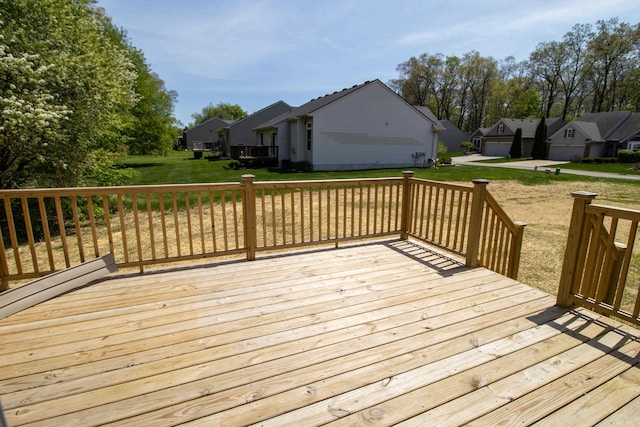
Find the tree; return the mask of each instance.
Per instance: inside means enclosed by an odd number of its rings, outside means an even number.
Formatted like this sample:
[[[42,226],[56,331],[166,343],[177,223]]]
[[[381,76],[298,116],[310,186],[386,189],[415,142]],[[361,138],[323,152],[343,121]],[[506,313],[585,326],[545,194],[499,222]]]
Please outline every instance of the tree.
[[[173,114],[177,93],[166,89],[164,82],[156,73],[152,72],[144,56],[143,52],[133,46],[124,30],[114,27],[110,19],[106,15],[103,23],[105,33],[109,36],[113,43],[119,46],[126,52],[128,57],[135,68],[136,77],[134,85],[137,101],[134,107],[123,118],[127,123],[124,133],[127,138],[128,152],[132,154],[150,154],[159,153],[171,149],[173,144],[179,133],[177,124]]]
[[[536,129],[533,144],[531,155],[532,159],[545,159],[547,154],[546,152],[546,148],[547,127],[545,123],[545,119],[543,115]]]
[[[562,120],[566,121],[571,107],[582,83],[582,70],[586,54],[588,36],[591,30],[589,25],[582,25],[576,24],[571,31],[565,34],[561,44],[565,60],[560,69],[559,80],[561,85],[563,97],[563,106],[561,116]]]
[[[0,101],[1,116],[0,131],[0,188],[20,187],[25,185],[46,186],[74,186],[100,181],[103,174],[112,175],[111,166],[126,149],[122,130],[126,125],[125,115],[135,103],[136,97],[133,87],[136,75],[133,65],[122,48],[112,42],[104,30],[105,15],[101,9],[94,9],[90,0],[0,0]]]
[[[431,55],[424,53],[416,57],[412,57],[408,60],[398,65],[396,69],[400,74],[400,78],[390,82],[391,87],[405,99],[408,103],[418,106],[426,106],[430,99],[432,93],[430,80],[435,77],[429,74],[429,65]]]
[[[532,73],[537,79],[541,94],[545,100],[544,108],[542,112],[542,116],[550,117],[551,111],[558,96],[560,80],[560,72],[561,64],[565,61],[564,52],[561,45],[557,41],[539,43],[534,52],[530,54],[529,60],[532,69]]]
[[[461,72],[460,88],[462,93],[460,97],[460,109],[465,118],[467,123],[464,129],[476,129],[484,123],[485,116],[493,87],[499,78],[499,73],[497,61],[490,57],[486,58],[481,56],[477,51],[473,51],[464,55],[462,61],[460,68]]]
[[[192,127],[202,123],[211,118],[217,117],[218,118],[228,120],[237,120],[245,117],[248,115],[238,104],[223,103],[221,102],[215,105],[211,103],[204,107],[201,112],[192,114],[194,121],[189,127]]]
[[[522,129],[517,127],[514,137],[509,153],[510,157],[513,158],[521,158],[522,156]]]

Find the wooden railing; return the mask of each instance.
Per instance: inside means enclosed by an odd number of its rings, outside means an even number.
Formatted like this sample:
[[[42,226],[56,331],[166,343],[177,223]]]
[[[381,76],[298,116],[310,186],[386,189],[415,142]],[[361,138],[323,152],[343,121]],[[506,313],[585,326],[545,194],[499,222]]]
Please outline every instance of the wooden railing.
[[[620,318],[640,326],[640,248],[636,245],[640,215],[640,211],[591,204],[597,194],[586,192],[575,192],[573,209],[558,293],[558,305],[563,306],[579,305],[600,313]]]
[[[465,256],[467,265],[472,266],[480,265],[515,279],[518,273],[523,233],[525,223],[513,222],[486,189],[488,180],[474,180],[474,187],[415,179],[410,179],[409,214],[407,231],[410,236],[428,243]]]
[[[254,182],[254,175],[243,175],[242,183],[15,190],[0,191],[0,241],[0,274],[3,288],[7,288],[10,281],[34,278],[113,252],[119,268],[136,267],[141,271],[149,265],[244,253],[249,260],[256,258],[256,252],[387,236],[412,237],[443,248],[465,257],[468,266],[485,266],[513,278],[517,276],[523,224],[513,223],[486,190],[487,181],[477,180],[473,186],[449,184],[412,178],[413,172],[405,172],[403,178],[309,181],[287,181]]]

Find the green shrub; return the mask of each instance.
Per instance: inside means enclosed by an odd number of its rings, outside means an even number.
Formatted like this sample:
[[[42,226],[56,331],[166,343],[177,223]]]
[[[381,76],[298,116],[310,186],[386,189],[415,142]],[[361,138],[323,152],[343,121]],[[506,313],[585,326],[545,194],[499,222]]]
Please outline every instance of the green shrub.
[[[633,163],[638,160],[636,160],[636,152],[635,152],[631,150],[621,150],[619,151],[618,152],[618,161],[621,163]]]
[[[464,152],[469,153],[475,150],[476,148],[474,143],[469,141],[465,141],[460,144],[460,148],[466,149],[464,150],[466,151]]]
[[[581,162],[584,163],[594,163],[594,158],[586,157],[584,158],[583,158]]]
[[[244,164],[238,160],[231,160],[228,164],[228,165],[224,167],[227,170],[240,170],[244,169]]]

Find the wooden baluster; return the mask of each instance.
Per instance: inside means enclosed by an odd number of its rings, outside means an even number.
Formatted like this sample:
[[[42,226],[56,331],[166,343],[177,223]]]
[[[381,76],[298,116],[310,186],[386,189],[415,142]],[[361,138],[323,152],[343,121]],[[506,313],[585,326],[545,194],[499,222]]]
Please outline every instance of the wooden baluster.
[[[585,219],[585,207],[590,204],[597,195],[596,193],[580,191],[578,192],[573,192],[574,202],[563,263],[557,299],[557,305],[567,307],[572,304],[571,290],[575,279],[577,262],[580,257],[584,257],[587,254],[579,254],[580,243]]]
[[[402,195],[401,227],[401,240],[408,240],[408,231],[410,226],[411,218],[411,212],[410,208],[411,204],[411,197],[410,178],[413,177],[414,173],[413,171],[403,171],[403,178],[404,176]]]
[[[256,209],[255,202],[255,191],[253,181],[256,175],[246,174],[242,175],[243,183],[243,193],[242,197],[243,205],[244,230],[245,240],[245,245],[247,253],[247,260],[251,261],[255,259],[257,243]]]

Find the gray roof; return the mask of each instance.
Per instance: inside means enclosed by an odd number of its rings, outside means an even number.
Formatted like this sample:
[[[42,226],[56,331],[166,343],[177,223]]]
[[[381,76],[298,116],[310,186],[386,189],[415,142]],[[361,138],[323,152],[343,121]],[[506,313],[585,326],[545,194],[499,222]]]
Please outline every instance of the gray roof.
[[[487,132],[491,129],[487,128],[481,127],[477,129],[470,135],[473,136],[483,136],[487,134]]]
[[[277,117],[290,111],[292,107],[288,104],[281,100],[259,110],[252,114],[221,127],[222,128],[230,129],[231,127],[242,126],[251,129],[252,127],[264,122],[265,119],[269,118],[273,119],[272,114],[284,111],[284,112],[277,115]]]
[[[533,118],[535,119],[521,119],[503,118],[499,121],[485,133],[485,136],[494,136],[513,135],[519,127],[522,131],[522,138],[534,138],[536,129],[541,119]],[[545,123],[547,127],[547,135],[552,135],[566,123],[559,118],[545,118]],[[497,134],[497,124],[503,123],[511,132],[509,133]]]
[[[604,139],[603,139],[596,123],[591,122],[577,121],[569,123],[579,129],[585,135],[592,141],[597,142],[604,142]]]
[[[208,119],[201,123],[192,127],[192,128],[187,129],[187,132],[194,130],[200,127],[205,127],[214,129],[218,129],[233,123],[233,120],[221,119],[217,117],[213,117]]]
[[[631,117],[632,113],[627,111],[618,111],[614,112],[586,113],[578,120],[581,122],[591,122],[596,124],[603,138],[606,140],[618,139],[613,137],[616,132],[623,124],[626,121]]]
[[[437,119],[437,118],[429,108],[425,106],[414,106],[417,110],[427,117],[429,120],[433,122],[437,130],[441,131],[442,132],[446,130],[447,129],[443,126],[441,121]]]
[[[441,131],[439,139],[448,146],[453,147],[455,144],[457,148],[461,142],[469,141],[469,136],[457,127],[454,123],[449,120],[440,120],[440,122],[445,129],[444,131]]]
[[[371,81],[367,81],[363,83],[328,94],[311,100],[301,106],[292,108],[288,111],[254,128],[254,130],[265,129],[271,128],[286,120],[307,116],[319,109],[370,84],[376,82],[387,88],[389,88],[378,79]],[[436,129],[441,129],[440,123],[429,109],[425,107],[426,111],[415,108],[422,114],[435,124]],[[389,92],[399,97],[397,94],[389,89]]]
[[[288,111],[256,127],[255,129],[261,129],[273,127],[279,123],[289,119],[308,115],[314,111],[327,105],[334,101],[343,97],[372,82],[368,81],[359,85],[355,85],[350,88],[343,89],[342,91],[338,91],[313,99],[299,107],[293,107]]]
[[[631,113],[624,122],[610,134],[609,139],[617,141],[624,141],[628,140],[632,138],[640,132],[640,113]]]

